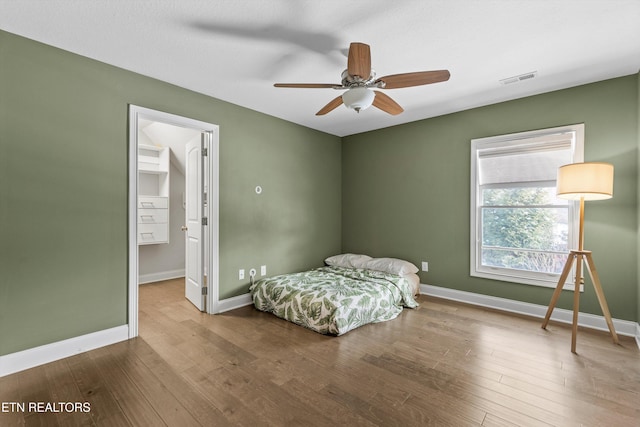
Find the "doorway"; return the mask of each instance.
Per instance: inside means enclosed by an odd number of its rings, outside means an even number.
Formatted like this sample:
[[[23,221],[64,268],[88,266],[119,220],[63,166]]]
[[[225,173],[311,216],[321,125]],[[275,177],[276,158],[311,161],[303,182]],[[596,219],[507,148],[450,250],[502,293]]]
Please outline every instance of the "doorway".
[[[130,104],[129,109],[129,225],[129,261],[128,288],[129,338],[138,336],[138,287],[140,283],[140,265],[139,242],[148,248],[165,244],[170,240],[163,235],[164,227],[173,230],[183,228],[187,256],[185,262],[185,296],[200,309],[212,314],[218,312],[218,267],[219,263],[218,246],[218,205],[219,129],[217,125]],[[162,191],[167,191],[162,181],[163,171],[154,174],[154,165],[150,165],[151,171],[139,174],[140,168],[145,169],[147,158],[139,157],[139,152],[151,147],[140,129],[151,125],[173,129],[197,136],[191,139],[188,150],[185,142],[173,149],[178,165],[183,161],[185,178],[188,183],[181,202],[192,218],[196,217],[197,222],[189,221],[185,214],[169,216],[168,223],[155,225],[159,230],[147,231],[152,226],[144,223],[155,211],[143,212],[142,220],[138,207],[146,208],[151,205],[140,206],[141,200],[154,201],[154,197],[140,197],[142,193],[158,191],[159,203],[164,203]],[[163,151],[161,144],[156,144],[157,151]],[[146,176],[151,174],[151,184]]]

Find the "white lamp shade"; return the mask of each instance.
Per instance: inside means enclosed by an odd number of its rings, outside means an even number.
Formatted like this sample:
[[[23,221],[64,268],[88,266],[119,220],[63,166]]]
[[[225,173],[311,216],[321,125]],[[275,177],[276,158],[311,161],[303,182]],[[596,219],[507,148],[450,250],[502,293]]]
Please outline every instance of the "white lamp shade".
[[[558,168],[557,179],[557,196],[564,199],[577,200],[584,198],[584,200],[601,200],[611,198],[613,194],[613,184],[614,170],[613,165],[607,163],[595,162],[587,162],[564,165]]]
[[[358,111],[363,110],[369,108],[372,104],[375,97],[375,93],[369,89],[365,87],[355,87],[346,91],[342,96],[342,100],[345,105],[349,108]]]

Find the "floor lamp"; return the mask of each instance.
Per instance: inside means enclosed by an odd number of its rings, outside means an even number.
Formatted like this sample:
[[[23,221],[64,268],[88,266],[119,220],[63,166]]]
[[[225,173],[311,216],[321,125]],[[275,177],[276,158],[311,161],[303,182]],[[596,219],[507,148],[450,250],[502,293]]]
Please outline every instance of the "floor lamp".
[[[584,200],[601,200],[611,198],[613,194],[613,165],[606,163],[590,162],[565,165],[559,168],[557,176],[557,196],[561,198],[580,201],[579,232],[579,246],[577,250],[571,250],[563,269],[559,280],[551,299],[542,327],[545,330],[569,273],[575,260],[576,265],[575,284],[573,303],[573,314],[571,351],[576,354],[576,340],[579,306],[580,286],[583,282],[582,271],[582,262],[586,263],[596,294],[614,343],[618,344],[618,339],[602,288],[601,283],[594,264],[591,251],[584,250],[583,246],[584,228]]]

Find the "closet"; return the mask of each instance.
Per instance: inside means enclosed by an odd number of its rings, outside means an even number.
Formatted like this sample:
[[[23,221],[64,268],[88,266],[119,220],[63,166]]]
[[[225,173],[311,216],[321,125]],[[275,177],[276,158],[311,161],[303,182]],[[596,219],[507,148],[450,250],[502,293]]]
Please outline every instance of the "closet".
[[[166,147],[161,147],[139,144],[138,149],[138,193],[137,214],[138,232],[137,239],[138,245],[144,245],[169,243],[169,209],[170,149]]]

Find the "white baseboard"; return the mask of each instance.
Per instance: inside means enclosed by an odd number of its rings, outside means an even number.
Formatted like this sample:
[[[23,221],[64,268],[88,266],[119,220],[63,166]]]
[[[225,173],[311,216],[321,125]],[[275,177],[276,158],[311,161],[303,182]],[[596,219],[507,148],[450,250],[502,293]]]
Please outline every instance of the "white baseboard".
[[[421,293],[436,297],[514,313],[540,318],[544,318],[547,310],[547,306],[523,302],[452,289],[430,285],[420,284]],[[627,336],[635,337],[640,349],[640,327],[636,322],[617,319],[612,319],[617,334]],[[609,331],[607,325],[603,316],[584,313],[579,313],[578,320],[578,325],[588,328],[605,331]],[[571,310],[555,308],[550,319],[563,323],[571,324],[573,314]]]
[[[127,324],[117,327],[84,335],[6,355],[0,357],[0,377],[4,376],[48,363],[81,353],[129,339],[129,328]],[[253,304],[250,293],[219,301],[219,313],[228,311],[248,305]],[[168,280],[170,277],[156,279],[157,275],[147,283],[162,280]],[[175,277],[184,277],[184,271],[182,276],[179,275]]]
[[[219,301],[218,306],[218,313],[222,313],[228,311],[245,306],[253,304],[253,302],[250,293],[241,295],[222,300]]]
[[[0,356],[0,377],[41,365],[101,347],[129,339],[128,325],[120,326],[72,338],[2,356]]]
[[[0,357],[0,377],[48,363],[77,354],[129,339],[128,324],[117,327],[84,335],[26,350],[6,355]],[[543,318],[548,307],[539,305],[430,285],[421,284],[421,293],[432,296],[514,313]],[[640,323],[625,320],[613,319],[616,332],[621,335],[634,337],[637,344],[640,349]],[[219,301],[219,313],[221,313],[252,304],[251,295],[248,293]],[[608,331],[605,320],[602,316],[579,313],[579,325],[594,329]],[[556,308],[551,316],[552,320],[570,324],[572,320],[572,311]]]
[[[185,269],[176,269],[178,270],[173,270],[161,272],[145,274],[140,274],[139,276],[138,283],[141,284],[151,283],[160,281],[173,279],[178,278],[185,277]]]

